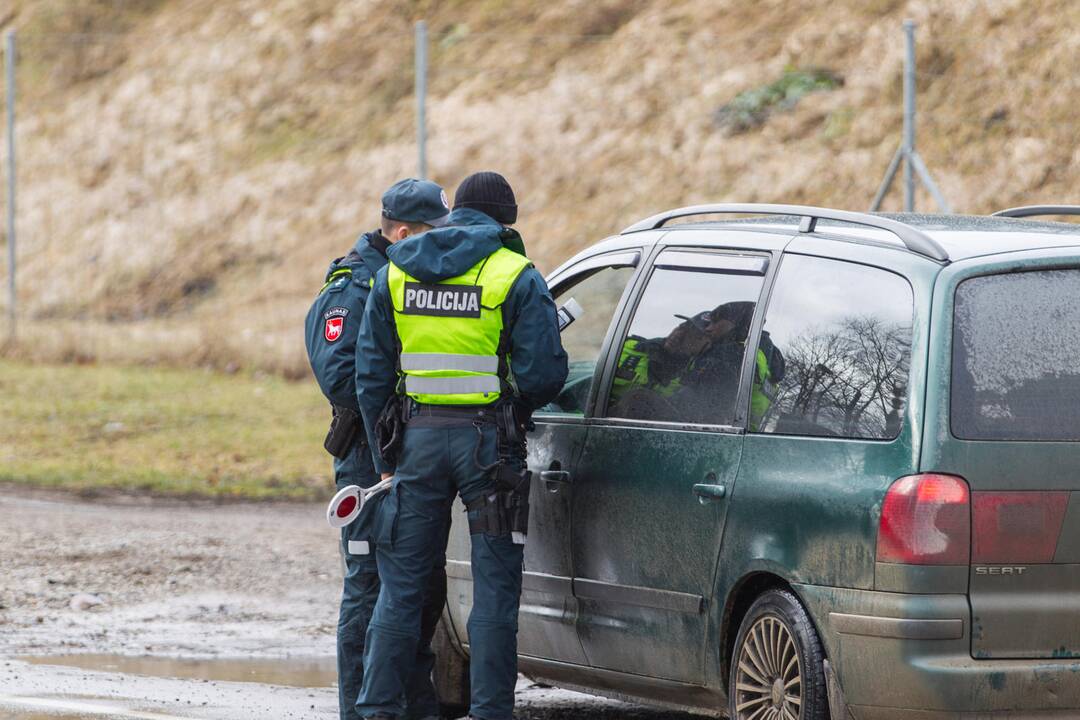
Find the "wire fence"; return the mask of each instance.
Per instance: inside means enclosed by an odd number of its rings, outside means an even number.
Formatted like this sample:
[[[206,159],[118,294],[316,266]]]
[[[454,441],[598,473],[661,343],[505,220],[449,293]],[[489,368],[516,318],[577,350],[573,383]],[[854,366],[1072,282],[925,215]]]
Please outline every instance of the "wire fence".
[[[864,36],[820,35],[765,25],[726,34],[686,26],[659,34],[489,32],[445,21],[425,27],[420,45],[409,34],[361,36],[319,23],[298,31],[255,16],[223,36],[203,37],[196,27],[161,43],[148,31],[114,33],[17,31],[13,113],[16,177],[7,176],[11,145],[0,149],[6,184],[17,200],[4,245],[14,247],[16,294],[0,299],[5,316],[18,317],[22,352],[62,360],[130,359],[231,366],[248,364],[293,374],[305,372],[297,326],[330,258],[344,253],[357,233],[375,226],[380,191],[401,176],[427,174],[448,187],[475,169],[498,168],[519,188],[523,232],[542,268],[549,269],[573,251],[651,212],[678,205],[724,200],[804,202],[860,210],[869,208],[898,147],[904,148],[905,111],[924,167],[952,211],[980,213],[1022,202],[1067,201],[1080,161],[1072,101],[1080,79],[1070,72],[1077,51],[1066,29],[1047,27],[1039,53],[990,21],[985,32],[930,17],[920,21],[913,50],[913,108],[904,106],[905,37],[897,22],[871,24]],[[924,184],[909,193],[911,209],[932,210],[936,201]],[[903,181],[882,197],[883,211],[905,208]],[[665,51],[644,50],[661,41]]]

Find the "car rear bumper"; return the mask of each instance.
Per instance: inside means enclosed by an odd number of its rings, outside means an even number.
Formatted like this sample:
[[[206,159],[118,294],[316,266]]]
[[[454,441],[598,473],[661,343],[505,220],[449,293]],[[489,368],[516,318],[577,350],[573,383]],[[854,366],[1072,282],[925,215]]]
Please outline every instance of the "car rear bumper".
[[[1037,711],[1022,711],[980,712],[982,711],[964,712],[909,710],[901,709],[867,706],[848,706],[855,720],[1077,720],[1077,710]]]
[[[897,718],[924,720],[1026,719],[1054,720],[1080,717],[1080,659],[1054,660],[976,660],[971,657],[970,611],[966,595],[924,595],[876,592],[798,584],[794,587],[813,617],[849,707],[856,720],[883,720]]]

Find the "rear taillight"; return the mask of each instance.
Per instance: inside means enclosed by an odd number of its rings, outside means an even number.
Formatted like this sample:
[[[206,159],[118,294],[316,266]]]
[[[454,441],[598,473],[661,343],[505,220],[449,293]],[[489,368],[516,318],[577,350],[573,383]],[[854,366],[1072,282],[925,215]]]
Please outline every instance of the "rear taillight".
[[[994,564],[1007,563],[1052,563],[1054,557],[1069,499],[1069,492],[987,492],[977,491],[972,494],[974,532],[973,537],[973,562]]]
[[[920,474],[901,478],[894,482],[886,494],[881,511],[876,557],[878,562],[926,565],[965,565],[969,563],[971,530],[969,492],[966,482],[960,477],[938,474]]]

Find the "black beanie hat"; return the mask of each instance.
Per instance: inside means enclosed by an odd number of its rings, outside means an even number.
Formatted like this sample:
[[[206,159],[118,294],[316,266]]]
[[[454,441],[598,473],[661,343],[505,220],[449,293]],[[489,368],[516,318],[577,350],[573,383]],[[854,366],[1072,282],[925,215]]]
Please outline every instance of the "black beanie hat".
[[[475,209],[488,215],[501,224],[510,225],[517,221],[517,204],[512,188],[503,176],[494,172],[486,171],[472,174],[464,179],[457,188],[454,201],[454,208],[465,207]]]

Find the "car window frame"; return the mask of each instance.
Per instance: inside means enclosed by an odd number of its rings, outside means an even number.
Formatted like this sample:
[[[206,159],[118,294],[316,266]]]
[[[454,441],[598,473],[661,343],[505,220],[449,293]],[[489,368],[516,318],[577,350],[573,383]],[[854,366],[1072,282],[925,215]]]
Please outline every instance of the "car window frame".
[[[607,355],[603,374],[592,402],[593,413],[586,416],[591,423],[614,427],[666,429],[723,434],[745,434],[749,408],[749,397],[754,355],[744,352],[734,415],[732,424],[708,424],[609,417],[607,413],[607,403],[619,354],[614,351],[616,340],[625,338],[655,270],[672,267],[667,264],[658,262],[662,254],[667,251],[697,255],[759,257],[766,261],[751,327],[747,337],[747,343],[753,342],[755,348],[760,336],[762,303],[767,299],[782,250],[740,243],[731,245],[705,245],[698,243],[657,243],[646,262],[640,267],[633,296],[626,299],[617,329],[606,338]],[[756,274],[734,269],[728,273],[718,269],[711,272],[736,275]],[[688,271],[709,272],[708,268],[680,265]]]
[[[895,436],[888,438],[871,438],[823,435],[811,435],[756,431],[747,433],[762,437],[789,438],[846,442],[865,442],[887,444],[898,442],[904,437],[905,426],[909,423],[913,405],[911,395],[914,374],[916,327],[919,304],[915,286],[910,277],[896,268],[886,267],[865,260],[804,250],[800,248],[793,250],[785,249],[776,263],[774,281],[783,265],[783,260],[789,256],[798,256],[862,266],[891,274],[901,278],[907,285],[911,294],[911,337],[912,349],[908,361],[908,393],[905,399],[905,410]],[[760,324],[757,328],[756,342],[760,342],[760,333],[764,328],[772,300],[772,284],[769,296],[759,317]]]
[[[546,423],[583,424],[589,419],[595,406],[598,388],[612,341],[614,328],[618,327],[627,306],[627,301],[641,277],[643,268],[647,266],[651,250],[638,246],[608,250],[584,257],[570,265],[559,269],[548,281],[549,291],[553,298],[567,285],[584,280],[583,275],[589,275],[601,270],[629,267],[635,268],[621,294],[601,344],[583,415],[536,410],[533,417],[536,421]]]

